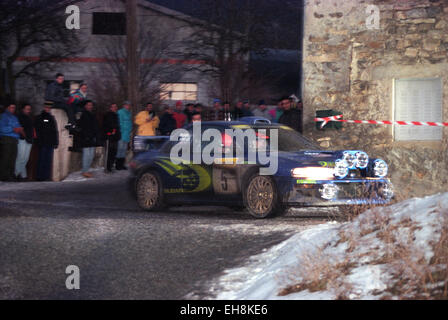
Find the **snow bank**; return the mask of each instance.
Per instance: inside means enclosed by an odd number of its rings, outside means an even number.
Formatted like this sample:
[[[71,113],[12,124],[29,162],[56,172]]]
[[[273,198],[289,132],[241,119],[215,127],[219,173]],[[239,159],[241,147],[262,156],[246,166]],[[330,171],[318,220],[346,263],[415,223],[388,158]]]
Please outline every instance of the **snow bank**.
[[[338,298],[355,299],[378,299],[386,297],[392,299],[400,298],[387,293],[388,286],[405,277],[412,277],[405,268],[409,265],[418,264],[424,260],[429,263],[434,254],[433,245],[439,240],[442,227],[448,215],[448,193],[421,198],[414,198],[386,207],[379,207],[366,211],[351,222],[343,223],[329,223],[317,226],[297,234],[282,243],[259,255],[252,257],[244,266],[226,271],[224,275],[215,281],[209,293],[216,299],[258,299],[262,300],[277,299],[334,299]],[[305,287],[294,290],[283,296],[279,296],[280,292],[289,286],[302,282],[313,269],[320,272],[321,277],[327,283],[324,289],[311,292]],[[398,248],[402,248],[403,256],[396,257]],[[345,268],[342,273],[338,268]]]

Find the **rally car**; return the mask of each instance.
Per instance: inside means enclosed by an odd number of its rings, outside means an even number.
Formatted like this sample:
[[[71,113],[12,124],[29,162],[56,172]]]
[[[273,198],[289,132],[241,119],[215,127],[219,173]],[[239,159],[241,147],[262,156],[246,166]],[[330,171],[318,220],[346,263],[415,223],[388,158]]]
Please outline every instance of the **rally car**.
[[[384,160],[371,158],[362,150],[347,150],[331,151],[323,150],[301,134],[284,125],[258,122],[250,123],[239,121],[201,122],[200,133],[204,133],[210,128],[221,135],[220,145],[223,149],[223,153],[211,152],[212,161],[199,160],[194,153],[206,151],[208,140],[198,140],[193,136],[198,133],[191,124],[175,141],[170,141],[169,137],[156,137],[157,143],[151,143],[151,137],[146,138],[150,147],[144,148],[145,137],[140,137],[140,149],[134,151],[134,157],[129,165],[131,169],[130,188],[141,208],[148,211],[156,210],[168,205],[219,205],[235,207],[245,207],[250,214],[257,218],[265,218],[282,212],[289,207],[376,204],[387,204],[393,197],[392,183],[387,179],[388,167]],[[172,153],[173,148],[178,148],[180,143],[192,149],[190,157],[179,160]],[[267,174],[268,164],[262,157],[263,153],[256,153],[256,157],[250,157],[250,152],[259,148],[273,161],[277,161],[275,171]],[[242,132],[249,130],[255,131],[256,139],[237,139],[227,133],[237,131]],[[273,147],[274,138],[277,138],[277,146]]]

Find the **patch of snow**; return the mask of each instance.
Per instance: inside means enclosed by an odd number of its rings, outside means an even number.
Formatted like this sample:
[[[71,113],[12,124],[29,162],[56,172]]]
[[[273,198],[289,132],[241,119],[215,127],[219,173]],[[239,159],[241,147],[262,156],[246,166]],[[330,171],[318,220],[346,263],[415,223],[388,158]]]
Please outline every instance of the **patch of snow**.
[[[59,184],[78,182],[94,181],[99,180],[103,181],[105,180],[117,178],[124,178],[128,176],[128,171],[116,171],[111,174],[104,173],[104,168],[96,168],[89,171],[93,173],[93,178],[87,178],[82,176],[81,171],[71,173],[67,178],[60,182],[45,181],[45,182],[34,181],[26,182],[0,182],[0,191],[12,191],[37,190],[52,186]]]
[[[210,296],[217,299],[232,300],[246,300],[295,299],[306,300],[335,299],[339,295],[330,288],[315,292],[305,290],[284,296],[278,296],[280,291],[290,285],[299,283],[301,279],[292,273],[293,269],[300,270],[304,255],[329,258],[334,262],[342,262],[349,266],[348,273],[337,274],[349,288],[347,294],[349,299],[379,299],[384,295],[388,285],[393,277],[391,264],[379,262],[397,245],[407,245],[415,261],[424,256],[427,262],[434,256],[432,245],[439,240],[442,226],[448,213],[448,192],[427,197],[410,199],[387,207],[379,207],[368,210],[360,215],[351,222],[343,223],[328,223],[315,226],[295,234],[285,241],[258,255],[251,257],[243,266],[228,270],[211,285]],[[405,261],[396,260],[397,264],[401,263],[405,265]]]
[[[277,277],[282,275],[278,273],[285,267],[292,266],[297,262],[297,258],[302,253],[310,249],[314,249],[319,244],[323,245],[335,236],[339,223],[331,222],[310,228],[295,235],[288,240],[277,245],[262,254],[252,257],[248,264],[239,268],[228,270],[224,276],[220,278],[218,282],[212,290],[219,293],[217,299],[241,300],[246,299],[252,300],[274,299],[278,298],[277,294],[278,286]]]
[[[245,234],[256,235],[262,233],[284,232],[288,233],[297,232],[297,226],[291,224],[286,222],[285,223],[273,224],[274,225],[265,224],[261,227],[258,225],[254,225],[252,220],[251,222],[246,224],[240,223],[224,225],[196,224],[194,227],[201,229],[212,229],[217,232],[237,232]],[[304,228],[309,228],[309,226],[304,226]]]
[[[101,178],[111,175],[104,172],[104,168],[95,168],[88,171],[93,174],[93,178],[87,178],[83,176],[81,171],[71,173],[62,181],[64,182],[79,182],[91,180],[95,178]]]

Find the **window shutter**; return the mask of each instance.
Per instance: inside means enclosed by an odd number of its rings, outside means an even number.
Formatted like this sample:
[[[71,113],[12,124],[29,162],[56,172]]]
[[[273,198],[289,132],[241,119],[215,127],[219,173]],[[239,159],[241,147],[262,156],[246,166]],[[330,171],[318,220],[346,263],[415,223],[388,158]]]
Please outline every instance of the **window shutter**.
[[[442,122],[442,83],[440,78],[435,79],[399,79],[395,80],[395,121],[402,121]],[[395,125],[394,133],[396,141],[427,140],[442,140],[442,128],[438,127],[420,126],[411,126],[413,125],[403,126]]]

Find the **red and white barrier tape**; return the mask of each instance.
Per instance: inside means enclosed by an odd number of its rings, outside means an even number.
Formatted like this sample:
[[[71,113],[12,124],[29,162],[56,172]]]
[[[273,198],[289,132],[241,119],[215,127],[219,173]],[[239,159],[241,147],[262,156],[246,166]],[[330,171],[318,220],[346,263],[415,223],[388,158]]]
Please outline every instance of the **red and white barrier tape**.
[[[329,122],[331,121],[351,123],[372,124],[376,124],[397,125],[405,125],[428,126],[448,126],[448,122],[440,123],[442,122],[431,122],[409,121],[387,121],[365,120],[347,120],[341,119],[343,115],[338,115],[334,116],[321,118],[315,118],[315,122],[322,122],[321,127],[322,128]]]

